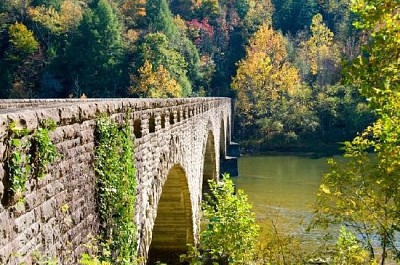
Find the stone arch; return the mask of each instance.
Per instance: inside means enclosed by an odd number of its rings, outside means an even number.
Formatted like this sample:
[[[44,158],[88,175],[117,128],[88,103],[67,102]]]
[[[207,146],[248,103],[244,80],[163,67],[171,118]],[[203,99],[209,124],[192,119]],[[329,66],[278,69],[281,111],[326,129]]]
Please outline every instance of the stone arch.
[[[217,170],[216,165],[217,165],[216,158],[215,149],[214,136],[211,130],[210,132],[209,130],[208,135],[206,141],[203,164],[203,169],[202,190],[202,194],[207,193],[211,192],[210,191],[208,183],[209,180],[218,180]]]
[[[156,261],[160,261],[169,264],[173,264],[179,261],[179,255],[187,252],[187,244],[194,244],[194,238],[192,214],[192,207],[186,174],[183,168],[179,165],[174,165],[170,170],[162,189],[162,193],[158,205],[157,214],[152,233],[152,240],[149,252],[148,264],[152,264]]]

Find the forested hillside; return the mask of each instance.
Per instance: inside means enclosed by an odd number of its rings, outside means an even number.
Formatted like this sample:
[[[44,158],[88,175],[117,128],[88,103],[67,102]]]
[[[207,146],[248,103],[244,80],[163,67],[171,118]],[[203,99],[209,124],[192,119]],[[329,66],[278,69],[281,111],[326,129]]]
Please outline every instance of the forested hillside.
[[[301,148],[314,145],[320,146],[349,139],[371,122],[374,117],[352,84],[344,84],[341,79],[342,67],[354,59],[360,52],[360,46],[366,38],[353,28],[352,23],[354,19],[347,0],[120,0],[3,0],[0,4],[0,97],[4,98],[95,97],[178,97],[201,96],[228,96],[236,99],[237,127],[237,138],[250,150],[258,150],[287,147]]]

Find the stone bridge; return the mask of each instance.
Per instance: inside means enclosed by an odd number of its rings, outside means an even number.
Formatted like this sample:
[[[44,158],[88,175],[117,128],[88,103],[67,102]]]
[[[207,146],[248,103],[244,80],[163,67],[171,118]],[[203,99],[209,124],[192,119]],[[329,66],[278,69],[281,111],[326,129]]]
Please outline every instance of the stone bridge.
[[[4,100],[0,102],[0,264],[31,264],[33,255],[39,252],[45,258],[56,258],[60,264],[76,264],[81,254],[87,250],[85,244],[98,233],[99,225],[96,201],[96,179],[93,164],[94,160],[96,120],[99,114],[105,114],[118,123],[123,124],[128,112],[130,125],[135,136],[135,158],[138,184],[136,200],[136,213],[134,217],[138,228],[138,247],[139,263],[145,264],[149,260],[154,260],[171,253],[185,252],[187,243],[197,244],[200,227],[200,210],[203,193],[208,179],[218,180],[221,171],[230,171],[235,176],[236,159],[229,154],[237,155],[238,147],[231,142],[231,101],[226,98],[191,98],[189,99],[133,99],[37,100]],[[50,135],[61,157],[49,167],[49,172],[42,180],[29,180],[26,184],[27,191],[18,198],[11,198],[7,191],[10,187],[6,160],[11,158],[6,146],[10,136],[10,124],[15,123],[25,128],[32,134],[47,119],[55,120],[57,127]]]

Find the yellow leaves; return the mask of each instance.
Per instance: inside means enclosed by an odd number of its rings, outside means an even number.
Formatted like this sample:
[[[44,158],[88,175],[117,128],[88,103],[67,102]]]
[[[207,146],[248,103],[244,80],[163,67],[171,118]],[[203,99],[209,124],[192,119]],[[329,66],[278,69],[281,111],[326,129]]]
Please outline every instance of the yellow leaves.
[[[61,4],[60,13],[53,7],[48,8],[44,6],[33,7],[29,7],[27,11],[32,20],[36,22],[41,24],[52,32],[57,34],[65,32],[72,28],[77,27],[82,17],[83,11],[79,4],[72,0],[66,0]]]
[[[333,40],[334,35],[329,29],[323,22],[323,18],[321,14],[316,14],[312,19],[312,23],[310,27],[312,34],[311,40],[312,39],[318,45],[323,45],[332,46]]]
[[[26,54],[30,54],[38,50],[39,45],[38,41],[35,38],[32,31],[28,30],[26,26],[24,24],[16,22],[15,24],[10,25],[9,30],[10,42],[15,49],[19,52]]]
[[[249,47],[246,49],[248,57],[252,57],[253,54],[262,53],[268,55],[272,62],[277,65],[284,61],[287,56],[286,45],[286,41],[281,33],[275,32],[269,25],[263,24],[260,28],[253,36],[250,40]]]
[[[81,6],[75,3],[75,1],[69,0],[65,0],[61,5],[60,18],[61,24],[62,22],[63,27],[67,29],[77,27],[77,26],[82,18],[83,11],[82,10]]]
[[[163,65],[161,65],[155,70],[150,62],[145,61],[144,65],[139,69],[139,76],[136,81],[134,76],[132,78],[136,84],[135,86],[131,87],[131,92],[140,96],[145,97],[159,98],[180,97],[182,96],[182,88],[175,79],[173,79]]]
[[[44,6],[41,6],[37,7],[29,7],[27,11],[29,16],[31,17],[33,21],[34,21],[41,24],[52,31],[53,32],[58,32],[62,25],[61,26],[60,16],[58,12],[52,7],[47,8]]]
[[[298,70],[290,64],[287,60],[286,41],[281,33],[276,32],[267,25],[263,25],[252,37],[246,50],[246,57],[239,62],[237,72],[232,82],[231,87],[236,93],[237,98],[236,102],[236,106],[240,115],[244,118],[241,122],[244,124],[249,124],[253,123],[256,117],[265,116],[273,102],[282,99],[300,87],[301,82]]]
[[[321,191],[326,194],[331,194],[331,192],[328,186],[324,184],[321,184],[320,187],[320,191]]]
[[[312,35],[309,39],[301,44],[301,56],[308,64],[313,75],[316,75],[322,70],[324,61],[329,60],[335,63],[335,64],[339,64],[340,59],[340,55],[338,47],[334,43],[333,39],[334,35],[329,29],[323,22],[323,18],[321,14],[316,14],[313,18],[310,28]]]

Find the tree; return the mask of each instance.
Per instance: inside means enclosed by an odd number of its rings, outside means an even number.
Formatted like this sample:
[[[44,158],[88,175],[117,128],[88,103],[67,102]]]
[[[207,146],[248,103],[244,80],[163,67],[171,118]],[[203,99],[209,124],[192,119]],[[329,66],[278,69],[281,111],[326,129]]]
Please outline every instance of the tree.
[[[400,90],[399,56],[400,52],[399,40],[400,20],[398,11],[400,4],[398,1],[383,0],[385,1],[368,0],[366,1],[355,1],[352,6],[352,10],[359,18],[354,24],[357,28],[370,35],[367,43],[364,43],[363,52],[353,63],[349,76],[349,82],[355,83],[361,90],[364,96],[371,100],[372,107],[376,109],[381,109],[387,103],[391,103],[388,99],[396,95]]]
[[[37,7],[41,6],[46,7],[53,7],[57,9],[58,11],[61,6],[63,0],[32,0],[32,6]]]
[[[150,62],[146,60],[144,64],[138,71],[140,77],[132,76],[133,86],[131,86],[131,92],[136,96],[142,97],[161,98],[182,97],[182,90],[180,86],[177,81],[172,78],[169,73],[161,63],[155,70]]]
[[[146,9],[146,1],[144,0],[125,0],[121,1],[117,1],[121,15],[123,16],[125,22],[125,26],[130,29],[143,27],[145,23]]]
[[[162,65],[168,71],[172,78],[178,82],[182,89],[182,96],[189,96],[191,93],[191,84],[187,76],[187,69],[186,71],[187,64],[183,56],[178,52],[170,48],[167,37],[162,33],[151,33],[145,36],[144,41],[141,45],[139,49],[141,54],[141,61],[140,65],[144,65],[147,60],[156,70]]]
[[[275,11],[273,15],[273,24],[274,28],[282,30],[285,33],[289,32],[295,36],[298,31],[303,30],[310,24],[312,18],[318,11],[318,6],[316,0],[307,0],[303,1],[295,0],[271,0],[275,8]],[[292,22],[296,21],[296,23]]]
[[[83,93],[89,96],[116,96],[123,89],[124,77],[121,69],[123,61],[124,49],[121,35],[122,31],[120,22],[108,0],[97,0],[91,8],[87,9],[79,26],[77,34],[73,37],[64,57],[61,57],[62,62],[57,62],[61,67],[59,75],[61,77],[66,70],[67,74],[66,87],[74,87],[75,91],[68,91],[68,93],[74,93],[79,95]]]
[[[64,0],[60,5],[60,12],[52,6],[48,7],[43,6],[33,7],[29,7],[27,12],[33,21],[42,25],[50,31],[51,33],[56,34],[66,33],[68,31],[72,28],[76,28],[82,18],[82,14],[83,12],[81,6],[75,2],[71,0]]]
[[[9,27],[9,39],[11,46],[12,50],[10,56],[16,56],[17,61],[21,56],[23,57],[33,53],[38,50],[39,44],[34,36],[32,31],[28,30],[24,24],[17,22]]]
[[[255,249],[258,240],[259,230],[254,214],[251,210],[252,206],[248,201],[246,194],[240,188],[235,195],[233,182],[228,175],[224,175],[222,185],[213,181],[209,182],[211,194],[206,195],[206,200],[203,204],[203,215],[206,221],[206,227],[200,236],[200,250],[204,251],[203,255],[203,262],[212,261],[216,264],[247,264],[255,258]],[[195,259],[199,257],[195,254]]]
[[[248,9],[243,19],[243,24],[244,36],[246,40],[250,38],[259,28],[261,26],[265,24],[272,25],[272,16],[274,12],[274,7],[271,2],[271,0],[248,0]]]
[[[348,71],[347,80],[356,85],[368,99],[378,117],[377,121],[367,128],[350,142],[345,142],[345,161],[341,163],[331,160],[331,170],[325,175],[320,188],[317,210],[317,220],[330,223],[338,221],[355,228],[363,237],[364,243],[370,251],[372,257],[377,253],[372,242],[372,238],[379,240],[381,250],[380,263],[384,265],[390,251],[395,259],[400,260],[400,251],[395,241],[395,235],[399,230],[398,224],[400,220],[399,212],[400,208],[400,114],[400,78],[399,60],[400,56],[399,37],[400,23],[398,11],[400,7],[399,1],[357,0],[353,2],[351,8],[359,18],[354,25],[369,35],[368,40],[363,48],[363,52],[354,62]],[[376,155],[371,157],[370,150]]]
[[[197,5],[194,12],[195,12],[196,17],[200,19],[208,18],[213,22],[215,22],[218,17],[221,13],[220,2],[217,0],[201,0]]]
[[[0,61],[0,77],[4,83],[3,86],[2,97],[25,98],[31,98],[35,96],[34,90],[35,91],[38,81],[38,72],[41,72],[43,56],[39,43],[31,30],[29,30],[23,23],[16,22],[15,24],[11,24],[8,30],[9,44],[5,52],[4,59]]]
[[[254,135],[258,134],[259,127],[255,126],[260,120],[270,117],[275,114],[272,110],[275,103],[278,104],[290,94],[301,86],[298,70],[287,61],[286,42],[283,36],[279,33],[275,32],[267,25],[263,25],[254,35],[251,39],[246,51],[246,57],[239,62],[236,76],[234,78],[231,85],[232,89],[236,92],[237,99],[235,103],[237,110],[239,121],[243,131],[243,135],[250,133]]]
[[[340,54],[338,46],[334,43],[334,34],[326,26],[323,22],[323,18],[321,14],[317,14],[312,18],[312,22],[310,28],[312,35],[307,41],[301,43],[300,56],[310,68],[310,72],[319,86],[322,86],[334,84],[338,80],[338,76],[340,60]]]
[[[166,1],[167,0],[146,0],[146,16],[149,29],[153,32],[162,32],[167,36],[170,41],[174,42],[178,42],[180,35],[178,28],[175,24],[173,20],[173,16]]]

